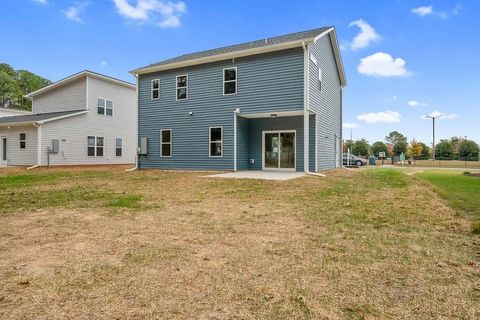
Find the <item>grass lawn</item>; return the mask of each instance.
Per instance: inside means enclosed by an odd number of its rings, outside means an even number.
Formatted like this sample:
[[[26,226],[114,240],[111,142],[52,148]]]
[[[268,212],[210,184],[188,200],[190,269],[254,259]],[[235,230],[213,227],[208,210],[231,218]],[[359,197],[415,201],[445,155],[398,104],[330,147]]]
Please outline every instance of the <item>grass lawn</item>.
[[[447,200],[450,206],[473,216],[477,222],[475,225],[475,232],[480,233],[480,225],[476,225],[480,223],[480,176],[472,175],[464,175],[462,171],[426,171],[424,172],[417,173],[417,176],[423,180],[427,181],[433,185],[437,193]]]
[[[298,319],[445,318],[478,319],[480,315],[480,239],[471,232],[471,217],[452,208],[425,183],[398,170],[376,168],[353,171],[340,170],[329,173],[326,178],[308,177],[283,182],[203,178],[201,172],[142,171],[126,173],[119,169],[65,169],[26,171],[18,169],[0,170],[0,319]]]
[[[413,165],[408,166],[408,161],[405,161],[404,167],[433,167],[456,168],[465,168],[466,170],[471,169],[480,169],[480,161],[471,161],[449,160],[437,160],[434,162],[431,160],[415,160]],[[381,165],[382,161],[380,160],[376,160],[377,165]],[[391,161],[384,160],[384,164],[391,164]],[[395,165],[397,165],[401,167],[400,163]]]

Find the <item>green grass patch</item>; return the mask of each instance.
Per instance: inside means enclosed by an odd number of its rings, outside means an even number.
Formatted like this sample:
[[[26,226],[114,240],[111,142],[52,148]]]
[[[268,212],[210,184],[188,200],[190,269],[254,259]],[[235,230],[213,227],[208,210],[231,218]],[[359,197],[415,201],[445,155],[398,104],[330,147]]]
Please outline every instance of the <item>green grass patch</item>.
[[[136,209],[140,208],[140,202],[142,198],[142,196],[138,195],[125,195],[127,196],[122,196],[110,202],[110,206],[120,208],[127,208]]]
[[[480,233],[480,178],[472,175],[466,175],[462,172],[450,171],[426,171],[415,174],[416,176],[422,180],[429,182],[437,193],[448,202],[450,206],[457,210],[473,216],[477,221],[473,226],[473,231],[476,233]]]

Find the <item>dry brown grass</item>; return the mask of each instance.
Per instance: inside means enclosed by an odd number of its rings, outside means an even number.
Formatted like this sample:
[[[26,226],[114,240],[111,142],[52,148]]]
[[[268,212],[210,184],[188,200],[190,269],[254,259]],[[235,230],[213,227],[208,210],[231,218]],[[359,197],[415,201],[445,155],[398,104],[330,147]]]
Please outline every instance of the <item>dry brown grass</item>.
[[[15,197],[9,193],[21,193],[24,203],[4,209],[0,215],[0,319],[231,319],[452,318],[475,319],[480,316],[479,249],[480,239],[469,232],[470,221],[452,210],[427,187],[411,177],[389,170],[337,171],[328,173],[327,178],[310,177],[284,182],[244,180],[218,180],[201,177],[206,173],[147,171],[125,173],[121,170],[93,169],[86,170],[68,169],[43,170],[27,173],[23,170],[0,170],[0,176],[25,175],[40,176],[27,183],[13,179],[3,180],[8,189],[0,187],[0,196]],[[49,197],[32,206],[28,202],[40,192],[50,192]],[[62,205],[51,199],[63,193],[74,195]],[[125,200],[125,205],[114,206],[120,200]]]

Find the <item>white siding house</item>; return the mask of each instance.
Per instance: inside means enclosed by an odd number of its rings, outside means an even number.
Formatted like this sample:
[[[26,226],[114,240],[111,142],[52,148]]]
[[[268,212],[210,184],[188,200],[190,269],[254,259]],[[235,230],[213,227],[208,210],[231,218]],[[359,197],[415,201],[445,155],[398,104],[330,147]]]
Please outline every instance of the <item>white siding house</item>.
[[[44,166],[49,165],[76,165],[133,164],[136,156],[137,138],[136,88],[133,84],[88,71],[83,71],[27,95],[32,101],[32,114],[0,118],[0,159],[2,165]]]

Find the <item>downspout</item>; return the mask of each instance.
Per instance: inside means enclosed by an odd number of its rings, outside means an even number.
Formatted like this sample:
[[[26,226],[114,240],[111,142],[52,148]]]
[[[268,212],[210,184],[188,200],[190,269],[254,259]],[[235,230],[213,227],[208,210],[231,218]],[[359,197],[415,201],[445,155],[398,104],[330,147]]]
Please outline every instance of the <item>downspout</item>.
[[[139,115],[139,111],[138,104],[139,106],[138,100],[139,102],[139,83],[138,74],[133,74],[136,78],[136,112],[137,110],[136,117],[136,124],[135,133],[136,131],[135,139],[137,146],[135,149],[135,163],[134,167],[129,169],[125,170],[126,172],[130,172],[138,170],[139,155],[138,152],[138,129]]]
[[[234,115],[233,119],[234,123],[234,172],[238,171],[237,170],[237,117],[240,112],[240,109],[238,108],[237,107],[234,111]]]
[[[37,164],[33,166],[27,168],[27,170],[29,170],[37,168],[41,166],[41,158],[42,154],[41,149],[41,137],[42,139],[41,130],[41,124],[39,123],[34,122],[32,123],[37,129]]]
[[[303,114],[304,118],[304,170],[307,174],[309,171],[309,55],[308,57],[309,52],[308,47],[305,42],[302,42],[302,47],[304,51],[304,110]]]

